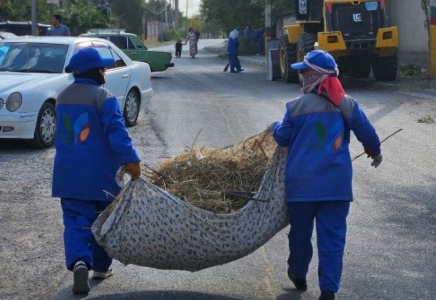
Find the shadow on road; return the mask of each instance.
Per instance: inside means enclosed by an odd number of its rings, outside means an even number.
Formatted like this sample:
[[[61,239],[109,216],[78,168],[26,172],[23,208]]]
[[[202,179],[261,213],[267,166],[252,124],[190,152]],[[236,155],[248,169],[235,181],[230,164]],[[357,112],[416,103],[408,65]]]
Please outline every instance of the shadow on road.
[[[15,153],[29,153],[37,151],[39,151],[38,149],[34,149],[30,147],[28,141],[22,140],[16,140],[0,139],[0,155],[2,152],[15,151]]]
[[[72,295],[71,292],[71,286],[68,287],[59,293],[59,294],[52,298],[52,300],[81,299],[106,300],[117,300],[121,299],[140,300],[146,299],[149,300],[217,300],[243,300],[243,298],[239,298],[224,296],[203,293],[186,291],[163,291],[159,290],[151,291],[131,292],[108,295],[92,296],[92,286],[91,288],[91,292],[88,296]],[[298,298],[286,298],[289,299],[300,299]]]

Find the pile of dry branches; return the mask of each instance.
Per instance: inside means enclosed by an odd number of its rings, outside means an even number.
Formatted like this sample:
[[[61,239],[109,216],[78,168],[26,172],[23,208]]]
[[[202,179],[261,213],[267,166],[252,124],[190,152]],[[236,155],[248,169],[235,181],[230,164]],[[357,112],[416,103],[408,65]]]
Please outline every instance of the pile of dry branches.
[[[172,194],[200,208],[217,213],[231,213],[245,206],[250,199],[259,188],[261,181],[276,147],[276,144],[271,135],[269,129],[259,134],[243,141],[235,145],[220,149],[215,149],[203,147],[194,147],[187,149],[186,153],[164,161],[157,170],[152,171],[147,174],[152,182]]]

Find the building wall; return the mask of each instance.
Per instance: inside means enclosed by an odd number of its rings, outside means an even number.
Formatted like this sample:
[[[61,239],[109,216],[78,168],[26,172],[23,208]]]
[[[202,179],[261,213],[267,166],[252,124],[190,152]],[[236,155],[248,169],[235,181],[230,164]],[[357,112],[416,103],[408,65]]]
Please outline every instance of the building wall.
[[[388,11],[390,25],[398,26],[399,34],[399,60],[400,64],[411,64],[428,68],[429,50],[429,36],[424,24],[425,22],[425,15],[421,7],[421,0],[386,0],[386,7]]]

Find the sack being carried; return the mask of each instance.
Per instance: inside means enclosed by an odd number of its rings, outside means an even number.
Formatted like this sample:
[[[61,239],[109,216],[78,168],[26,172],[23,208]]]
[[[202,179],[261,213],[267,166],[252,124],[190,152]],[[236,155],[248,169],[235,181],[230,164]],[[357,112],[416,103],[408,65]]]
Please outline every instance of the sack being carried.
[[[230,147],[219,149],[198,148],[173,159],[172,169],[176,170],[177,178],[164,167],[158,170],[153,180],[159,181],[160,187],[145,179],[141,178],[128,184],[109,207],[101,214],[93,225],[92,230],[98,243],[105,248],[109,255],[123,263],[162,269],[197,271],[236,260],[253,252],[264,244],[288,224],[287,210],[284,193],[284,172],[286,156],[286,148],[276,147],[267,131]],[[264,167],[262,178],[254,184],[257,191],[252,197],[249,193],[252,188],[246,184],[253,178],[252,174],[233,177],[229,180],[221,177],[229,177],[229,168],[224,168],[225,172],[220,176],[215,174],[207,181],[199,177],[197,164],[215,161],[219,156],[219,164],[224,165],[223,157],[233,158],[229,166],[236,168],[247,156],[256,160],[255,152],[264,157],[268,162]],[[194,195],[198,193],[200,202],[191,204],[186,195]],[[211,188],[210,182],[219,183],[206,192],[201,182]],[[218,211],[227,210],[231,213],[217,213],[213,211],[218,207]],[[225,182],[230,182],[231,192]],[[262,166],[261,162],[257,161],[256,166]],[[203,173],[202,177],[207,176],[210,172]],[[201,165],[202,171],[206,170],[205,166]],[[191,188],[183,187],[183,182]],[[192,182],[198,182],[193,188]],[[244,186],[246,190],[237,190]],[[168,167],[169,161],[163,165]],[[239,179],[240,185],[235,184]],[[241,198],[237,192],[241,192]]]

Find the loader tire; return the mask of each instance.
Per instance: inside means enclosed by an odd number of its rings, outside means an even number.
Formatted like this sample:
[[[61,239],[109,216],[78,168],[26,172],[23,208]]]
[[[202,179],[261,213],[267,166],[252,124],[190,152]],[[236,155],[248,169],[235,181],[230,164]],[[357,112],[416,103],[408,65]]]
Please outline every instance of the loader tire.
[[[355,61],[351,72],[353,77],[358,78],[366,78],[370,75],[371,71],[371,63],[369,59],[361,59],[363,60]]]
[[[298,43],[298,49],[297,60],[298,62],[302,62],[304,60],[304,56],[308,53],[314,50],[315,48],[314,46],[317,40],[317,35],[308,33],[304,33],[299,36]],[[298,72],[298,76],[300,84],[303,85],[302,78],[300,74],[300,72]]]
[[[372,63],[373,74],[376,81],[380,81],[385,82],[392,81],[396,80],[397,76],[398,64],[398,60],[397,55],[393,55],[395,56],[385,57],[379,57],[374,59]]]
[[[288,40],[288,35],[282,35],[279,40],[279,48],[280,70],[282,80],[286,83],[298,83],[298,71],[291,69],[290,64],[297,62],[297,44],[290,44]]]

